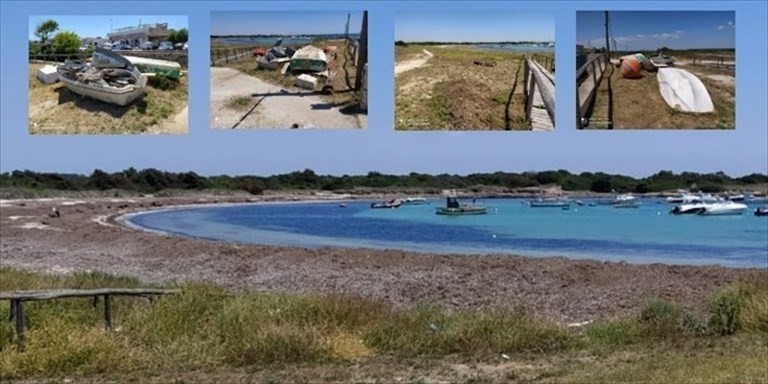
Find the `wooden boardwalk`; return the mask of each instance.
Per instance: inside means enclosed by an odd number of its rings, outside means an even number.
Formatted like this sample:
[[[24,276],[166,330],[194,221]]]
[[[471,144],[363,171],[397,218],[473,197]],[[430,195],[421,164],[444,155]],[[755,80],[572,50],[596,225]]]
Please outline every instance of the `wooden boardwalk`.
[[[526,93],[529,97],[526,107],[526,112],[527,116],[531,122],[532,131],[550,131],[554,130],[554,94],[555,90],[554,79],[554,75],[546,69],[539,63],[534,60],[526,58],[526,73],[524,81]]]
[[[582,128],[581,120],[588,114],[594,103],[597,91],[602,80],[607,66],[606,56],[601,54],[590,57],[587,62],[578,70],[576,75],[577,83],[577,126]]]

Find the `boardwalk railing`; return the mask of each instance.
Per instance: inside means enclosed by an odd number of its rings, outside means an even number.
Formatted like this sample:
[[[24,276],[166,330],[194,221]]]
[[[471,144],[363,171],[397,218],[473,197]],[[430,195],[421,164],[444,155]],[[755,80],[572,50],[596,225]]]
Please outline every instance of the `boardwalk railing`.
[[[152,300],[155,296],[169,294],[179,293],[181,290],[152,289],[144,288],[137,289],[124,288],[107,288],[93,290],[71,289],[45,290],[28,291],[0,292],[0,301],[6,300],[10,300],[10,312],[9,321],[15,320],[15,325],[17,337],[17,344],[20,351],[24,350],[25,336],[25,322],[24,303],[28,301],[36,301],[66,298],[85,297],[91,297],[93,300],[93,307],[97,305],[99,296],[103,296],[104,300],[104,310],[105,326],[107,330],[112,330],[112,311],[111,298],[114,296],[137,296],[146,297]]]
[[[547,113],[549,121],[545,121],[541,124],[536,125],[544,125],[544,128],[553,128],[555,119],[555,91],[554,76],[538,62],[533,57],[547,57],[537,55],[535,56],[527,56],[524,60],[524,93],[526,102],[525,111],[525,115],[528,120],[532,122],[532,127],[536,128],[534,121],[533,110],[534,104],[539,97]]]
[[[576,76],[577,82],[576,95],[577,127],[582,128],[583,126],[582,121],[589,111],[594,101],[596,94],[605,71],[609,64],[608,55],[600,55],[592,58],[588,61],[577,71]]]

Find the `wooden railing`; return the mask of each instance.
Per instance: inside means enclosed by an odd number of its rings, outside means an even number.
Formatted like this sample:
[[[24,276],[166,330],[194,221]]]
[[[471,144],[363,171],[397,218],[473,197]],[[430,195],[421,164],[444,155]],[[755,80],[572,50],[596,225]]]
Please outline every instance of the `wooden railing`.
[[[524,60],[524,93],[526,102],[525,113],[527,119],[531,120],[533,106],[536,93],[538,93],[543,102],[551,123],[554,124],[555,118],[555,90],[554,79],[551,73],[543,67],[540,63],[533,59],[533,56],[527,56]],[[538,56],[542,58],[547,56]]]
[[[545,55],[537,54],[532,54],[531,59],[542,65],[541,66],[545,69],[550,72],[555,72],[555,61],[554,57]]]
[[[713,65],[719,69],[723,69],[730,70],[734,69],[735,65],[735,56],[731,55],[702,54],[694,54],[693,57],[693,65],[704,65],[704,60],[710,60],[714,62]]]
[[[103,297],[104,301],[104,316],[106,329],[112,330],[112,311],[111,298],[114,296],[137,296],[146,297],[152,300],[155,296],[169,294],[174,294],[180,292],[179,290],[154,289],[142,288],[138,289],[124,288],[105,288],[92,290],[72,289],[44,290],[28,291],[0,292],[0,301],[6,300],[10,300],[10,312],[9,321],[15,320],[15,326],[17,337],[17,345],[19,350],[23,352],[25,340],[25,320],[24,303],[28,301],[37,301],[66,298],[85,297],[89,297],[93,298],[93,306],[96,307],[99,297]]]
[[[589,111],[594,101],[598,89],[604,73],[610,62],[607,55],[600,55],[592,58],[588,61],[577,71],[576,76],[577,81],[576,94],[577,127],[582,128],[582,121]]]

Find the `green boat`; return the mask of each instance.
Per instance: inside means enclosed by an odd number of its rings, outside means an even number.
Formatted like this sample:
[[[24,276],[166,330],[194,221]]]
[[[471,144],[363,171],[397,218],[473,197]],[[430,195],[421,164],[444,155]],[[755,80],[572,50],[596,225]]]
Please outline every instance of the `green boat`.
[[[143,74],[153,74],[156,76],[161,76],[173,79],[178,79],[181,75],[181,67],[179,63],[171,61],[130,56],[123,56],[128,60]]]
[[[436,209],[436,214],[443,215],[455,216],[464,215],[472,215],[487,214],[487,208],[482,205],[476,205],[473,201],[473,204],[461,204],[457,197],[450,196],[452,197],[447,197],[446,207],[440,207]]]

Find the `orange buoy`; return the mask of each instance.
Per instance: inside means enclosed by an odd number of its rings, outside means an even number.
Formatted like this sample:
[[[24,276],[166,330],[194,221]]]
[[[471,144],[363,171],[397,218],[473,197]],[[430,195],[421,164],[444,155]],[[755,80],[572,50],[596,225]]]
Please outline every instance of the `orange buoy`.
[[[622,60],[621,67],[621,73],[624,78],[634,79],[643,77],[641,71],[642,67],[641,63],[635,58],[631,57],[626,57]]]

